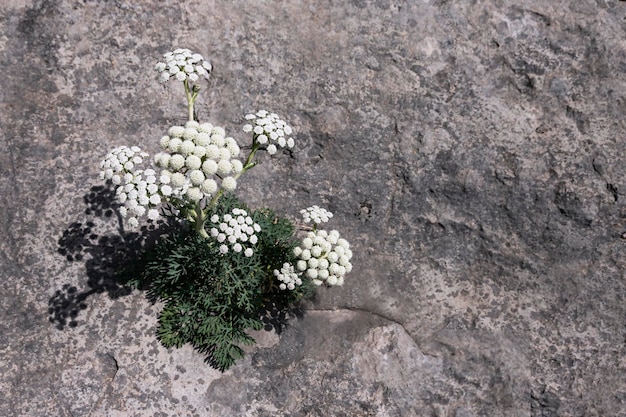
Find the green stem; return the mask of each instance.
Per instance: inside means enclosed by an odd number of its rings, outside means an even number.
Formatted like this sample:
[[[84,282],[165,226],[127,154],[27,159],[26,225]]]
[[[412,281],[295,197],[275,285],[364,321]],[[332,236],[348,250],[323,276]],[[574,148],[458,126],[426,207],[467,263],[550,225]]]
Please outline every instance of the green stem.
[[[189,85],[188,80],[184,80],[184,85],[188,106],[188,117],[189,121],[195,120],[194,115],[194,104],[199,92],[194,86],[193,90]]]
[[[209,236],[204,227],[206,222],[206,215],[202,209],[201,202],[197,202],[195,209],[195,218],[194,222],[196,231],[202,238],[208,239]]]
[[[253,161],[256,151],[259,149],[260,145],[256,140],[254,137],[253,142],[252,149],[246,160],[243,165],[242,171],[241,171],[234,177],[236,180],[248,170],[252,168],[257,164]]]

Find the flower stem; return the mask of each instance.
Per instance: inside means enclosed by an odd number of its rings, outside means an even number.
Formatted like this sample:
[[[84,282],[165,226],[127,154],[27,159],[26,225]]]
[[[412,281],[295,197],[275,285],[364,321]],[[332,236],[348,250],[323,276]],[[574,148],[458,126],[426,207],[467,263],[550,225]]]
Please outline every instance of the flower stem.
[[[192,89],[189,85],[188,80],[184,80],[183,82],[188,105],[188,117],[189,121],[194,121],[194,107],[195,99],[197,98],[199,91],[195,86]]]
[[[209,236],[204,227],[206,222],[206,215],[202,209],[201,202],[197,202],[195,208],[195,220],[194,220],[196,232],[202,237],[206,239],[210,237]]]
[[[252,148],[250,153],[246,159],[243,165],[243,169],[234,177],[236,180],[248,170],[254,167],[257,163],[253,161],[256,151],[259,149],[260,145],[256,140],[256,139],[257,138],[253,139],[253,143]]]

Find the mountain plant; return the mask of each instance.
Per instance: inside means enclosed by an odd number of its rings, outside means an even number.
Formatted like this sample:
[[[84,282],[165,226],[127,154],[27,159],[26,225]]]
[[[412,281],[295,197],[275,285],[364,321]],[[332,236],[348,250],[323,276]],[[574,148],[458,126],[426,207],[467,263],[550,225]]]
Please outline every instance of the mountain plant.
[[[279,158],[279,150],[295,148],[294,132],[291,127],[276,114],[262,110],[245,115],[242,130],[251,137],[246,155],[237,141],[217,125],[196,120],[194,105],[199,94],[201,80],[209,78],[212,67],[201,55],[183,48],[164,54],[155,67],[161,82],[175,81],[183,83],[187,104],[187,120],[179,125],[170,127],[158,141],[162,150],[151,158],[138,147],[119,146],[108,153],[101,163],[100,177],[114,186],[120,214],[130,227],[138,227],[143,216],[153,221],[163,218],[173,225],[124,272],[125,283],[135,288],[146,290],[150,300],[162,302],[163,307],[158,317],[157,337],[165,347],[179,347],[188,343],[201,352],[212,366],[224,372],[243,354],[242,346],[255,343],[249,330],[261,330],[268,311],[287,310],[314,294],[316,286],[340,286],[352,268],[350,244],[335,230],[324,230],[319,227],[332,218],[332,213],[318,206],[301,209],[302,220],[297,224],[267,208],[251,209],[234,194],[240,177],[257,165],[257,152],[267,152],[273,160]]]

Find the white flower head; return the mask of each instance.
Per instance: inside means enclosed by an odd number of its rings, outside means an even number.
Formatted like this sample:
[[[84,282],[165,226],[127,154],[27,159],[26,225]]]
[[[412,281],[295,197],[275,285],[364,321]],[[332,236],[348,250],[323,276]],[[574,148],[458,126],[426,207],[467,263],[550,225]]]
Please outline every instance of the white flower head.
[[[265,110],[260,110],[255,113],[246,114],[245,118],[246,122],[243,127],[244,132],[253,134],[253,141],[261,145],[266,145],[264,148],[272,155],[276,153],[279,148],[287,148],[291,149],[295,145],[293,138],[289,136],[292,134],[292,129],[279,116],[274,113],[270,113]]]
[[[160,216],[156,207],[163,201],[162,197],[166,194],[160,194],[160,182],[157,178],[155,170],[150,168],[142,169],[142,165],[149,160],[148,155],[136,146],[130,147],[122,146],[112,150],[101,163],[101,178],[109,180],[116,186],[115,194],[119,203],[123,205],[120,209],[120,214],[125,217],[128,225],[132,228],[139,226],[138,218],[147,214],[150,219],[155,220]],[[155,156],[154,162],[157,166],[169,162],[169,154],[161,153]]]
[[[166,82],[173,77],[180,81],[187,81],[196,82],[201,76],[207,80],[212,69],[211,64],[207,61],[198,53],[193,53],[188,49],[177,49],[173,52],[169,52],[163,55],[164,61],[157,63],[154,68],[160,76],[160,81]]]
[[[329,221],[329,219],[333,217],[333,214],[329,211],[314,204],[313,206],[300,210],[304,222],[307,223],[313,222],[316,224],[325,223]]]
[[[347,240],[340,238],[338,232],[333,230],[329,233],[323,230],[315,230],[308,233],[306,237],[302,240],[301,245],[295,248],[293,253],[299,259],[296,263],[296,268],[300,273],[304,273],[311,280],[314,285],[320,285],[325,283],[328,286],[338,286],[343,285],[345,274],[350,272],[352,268],[350,261],[352,257],[352,253],[349,247]]]
[[[244,209],[235,208],[229,213],[227,213],[222,216],[215,214],[209,217],[213,227],[209,230],[209,234],[225,246],[230,250],[237,254],[241,253],[246,257],[251,257],[254,252],[252,247],[257,241],[254,228],[248,228],[248,224],[256,224]],[[222,253],[228,253],[228,251]]]
[[[299,286],[303,283],[300,277],[300,273],[295,272],[294,266],[288,263],[284,263],[280,270],[274,270],[273,273],[277,280],[280,282],[279,287],[282,290],[293,290],[297,286]]]
[[[235,178],[228,176],[230,177],[225,177],[222,181],[221,185],[223,189],[227,191],[231,191],[235,190],[236,186],[236,182]]]

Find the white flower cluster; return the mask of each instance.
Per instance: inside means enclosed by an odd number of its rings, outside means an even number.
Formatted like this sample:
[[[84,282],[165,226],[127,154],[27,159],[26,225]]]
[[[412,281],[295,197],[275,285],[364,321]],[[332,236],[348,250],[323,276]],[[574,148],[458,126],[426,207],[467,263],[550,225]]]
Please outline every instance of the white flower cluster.
[[[215,226],[210,229],[211,236],[215,238],[221,244],[219,249],[221,254],[225,254],[229,252],[229,245],[232,250],[237,253],[243,252],[246,257],[251,257],[254,253],[252,247],[246,247],[247,244],[254,245],[257,243],[258,239],[255,233],[260,232],[261,228],[243,209],[235,208],[230,212],[226,214],[220,219],[219,215],[214,215],[209,219]]]
[[[291,137],[292,131],[291,127],[282,120],[275,113],[269,113],[265,110],[261,110],[254,114],[248,114],[244,118],[251,122],[243,126],[243,131],[247,133],[253,132],[255,141],[261,145],[266,145],[267,152],[271,155],[276,153],[278,147],[285,148],[293,148],[294,144],[293,138]]]
[[[123,174],[134,171],[135,165],[141,164],[144,158],[148,157],[148,153],[142,152],[140,148],[136,146],[131,147],[121,146],[110,151],[100,165],[101,170],[100,175],[100,179],[105,180],[112,179],[113,184],[117,185],[121,184]]]
[[[325,223],[329,221],[329,219],[333,217],[332,213],[316,205],[300,210],[302,216],[305,223],[309,223],[312,221],[316,224]]]
[[[162,169],[160,179],[162,183],[168,185],[168,189],[162,191],[165,196],[174,196],[196,203],[206,196],[213,196],[220,187],[227,191],[233,191],[236,187],[236,180],[234,176],[243,170],[243,163],[236,158],[240,152],[239,146],[232,137],[225,137],[225,129],[206,123],[200,124],[194,121],[189,121],[183,126],[173,126],[168,131],[168,135],[163,136],[160,141],[160,145],[167,152],[162,152],[155,155],[154,160],[155,164]],[[219,186],[214,176],[221,181]]]
[[[200,76],[208,79],[212,68],[211,64],[207,61],[199,54],[193,53],[188,49],[176,49],[175,51],[164,54],[165,62],[158,62],[155,66],[155,70],[160,73],[160,81],[167,82],[170,78],[174,78],[182,82],[186,80],[194,82],[198,80]]]
[[[138,168],[148,155],[138,147],[134,146],[130,148],[125,146],[120,146],[109,153],[101,163],[100,179],[110,179],[116,186],[116,199],[124,205],[119,210],[121,215],[127,218],[128,224],[132,227],[137,227],[139,223],[137,218],[147,214],[150,219],[155,220],[159,218],[159,212],[155,207],[162,202],[155,170],[149,169],[143,170]]]
[[[329,286],[343,285],[344,279],[344,275],[352,270],[352,266],[350,260],[352,257],[352,252],[349,247],[349,243],[344,239],[340,237],[339,232],[335,230],[328,232],[324,230],[310,231],[302,241],[301,246],[294,248],[294,253],[299,259],[296,264],[296,269],[305,274],[316,285],[320,285],[324,283]]]
[[[164,54],[165,62],[158,62],[153,68],[160,74],[160,80],[165,83],[171,78],[175,78],[179,81],[183,81],[187,80],[195,82],[201,77],[208,78],[212,68],[210,63],[203,58],[202,55],[193,53],[188,49],[176,49],[175,51]]]
[[[293,265],[285,262],[280,270],[274,270],[273,273],[280,282],[279,287],[282,290],[293,290],[296,286],[300,286],[302,283],[302,281],[298,274],[295,271]]]

